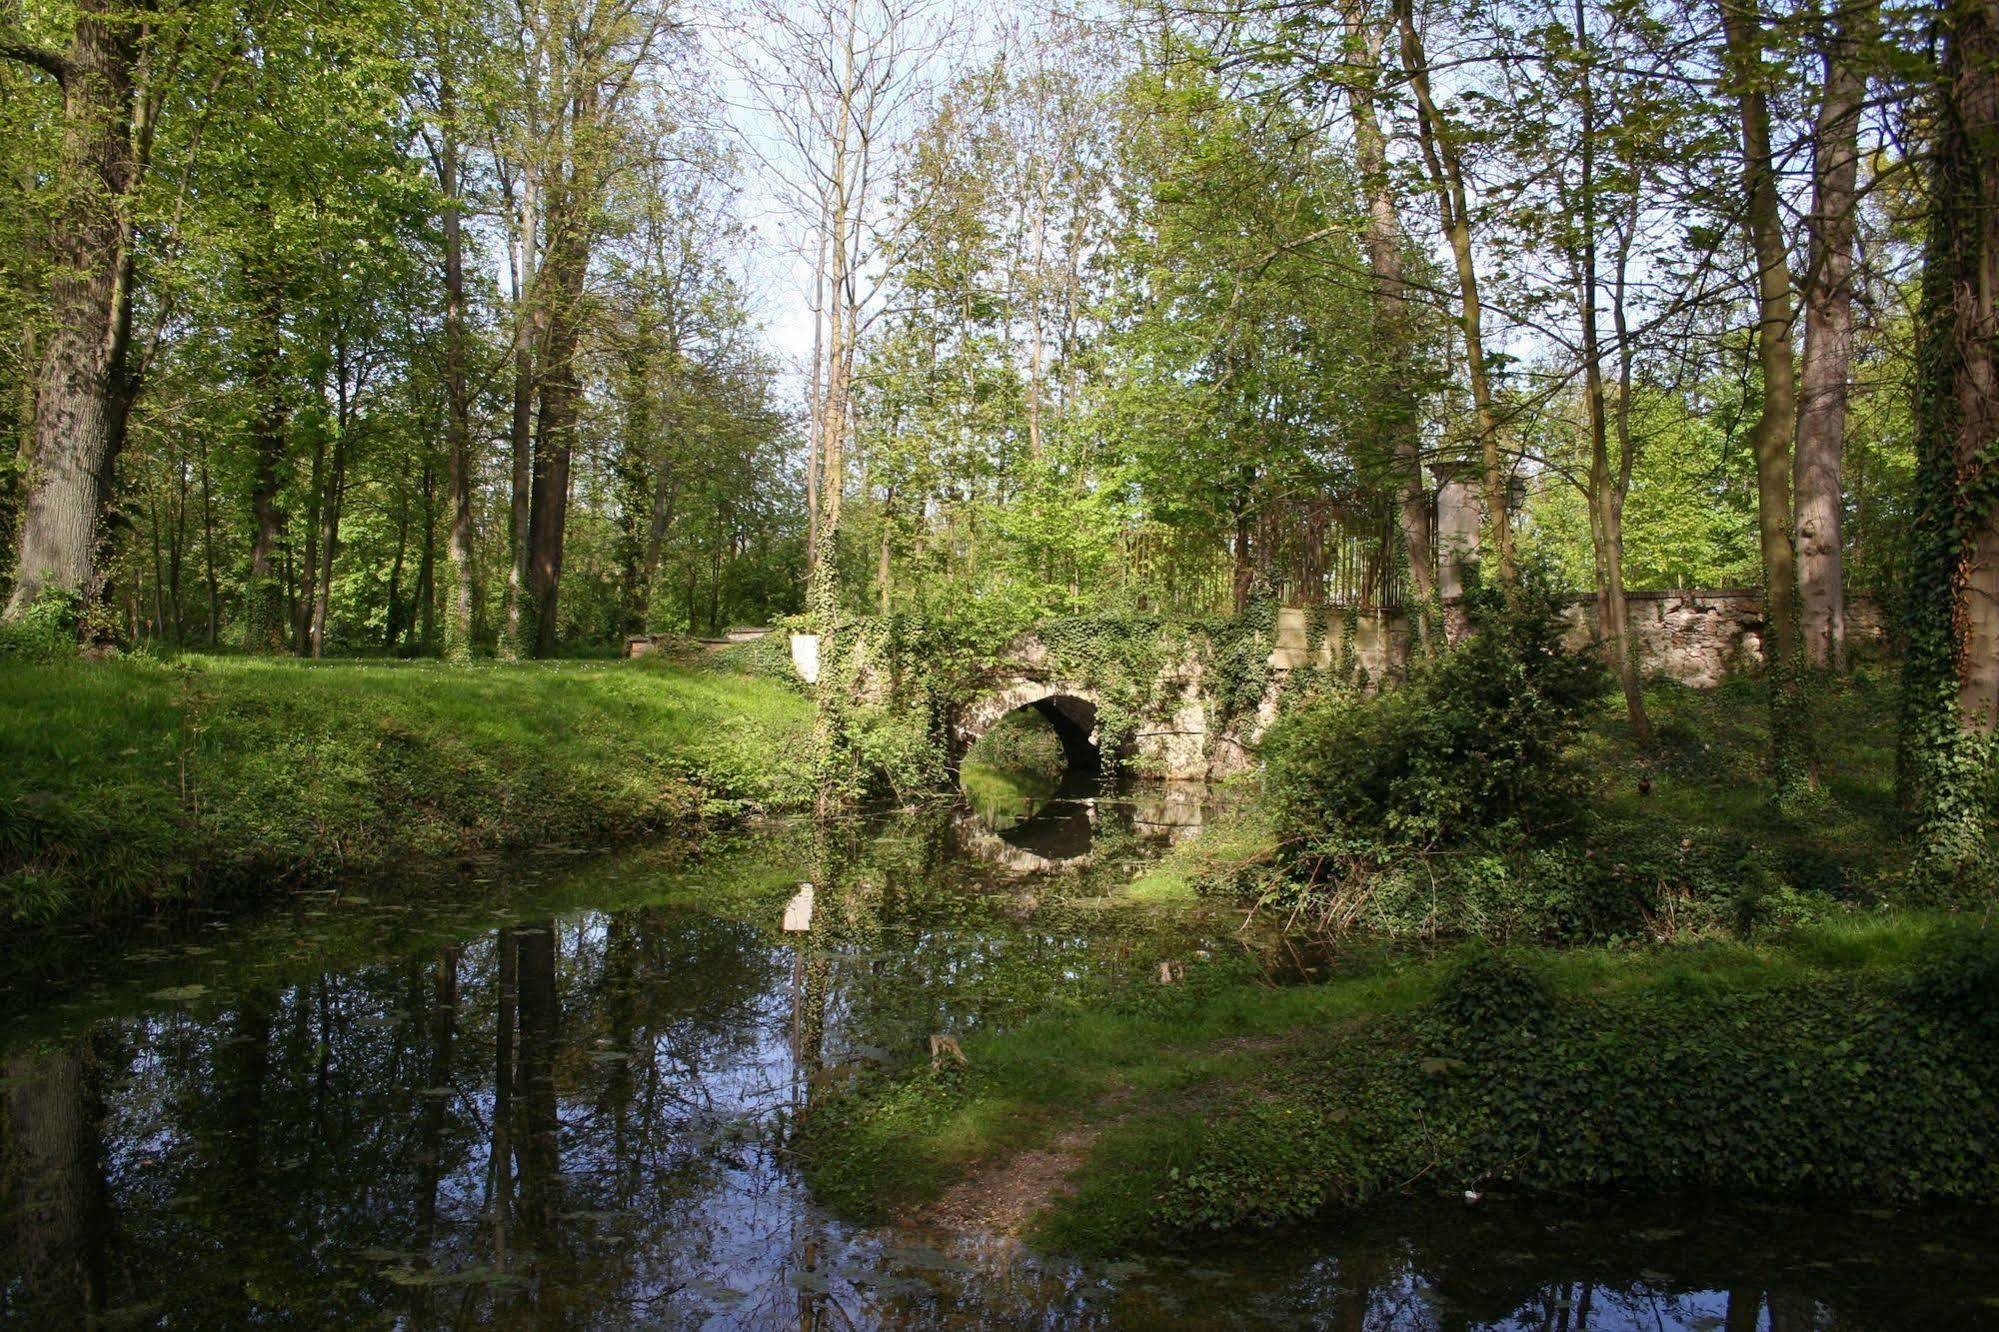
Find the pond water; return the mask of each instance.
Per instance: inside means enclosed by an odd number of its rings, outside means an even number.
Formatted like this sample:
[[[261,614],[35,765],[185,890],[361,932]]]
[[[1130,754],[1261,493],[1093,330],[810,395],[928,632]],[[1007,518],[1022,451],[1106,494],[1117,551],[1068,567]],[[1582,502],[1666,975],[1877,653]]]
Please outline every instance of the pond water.
[[[309,894],[281,912],[144,939],[64,974],[0,989],[0,1321],[25,1326],[872,1327],[1859,1328],[1999,1325],[1999,1234],[1984,1216],[1832,1213],[1708,1204],[1408,1203],[1320,1230],[1092,1265],[1033,1253],[1002,1239],[849,1226],[813,1205],[786,1150],[788,1125],[855,1070],[917,1057],[931,1036],[1012,1021],[1051,995],[1125,983],[1194,948],[1241,948],[1225,915],[1116,905],[1103,894],[1141,859],[1197,829],[1214,797],[1190,787],[1105,790],[1071,781],[1000,809],[919,811],[827,828],[793,824],[667,844],[477,866],[436,885]],[[812,929],[781,927],[810,882]]]

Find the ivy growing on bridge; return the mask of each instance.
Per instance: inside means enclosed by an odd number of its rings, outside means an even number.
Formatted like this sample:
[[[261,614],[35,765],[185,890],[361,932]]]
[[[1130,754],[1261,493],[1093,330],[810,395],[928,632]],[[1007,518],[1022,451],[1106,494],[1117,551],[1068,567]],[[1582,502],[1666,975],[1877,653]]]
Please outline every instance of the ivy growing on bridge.
[[[1210,706],[1210,734],[1224,731],[1254,715],[1271,686],[1277,605],[1264,598],[1238,616],[1188,620],[1131,612],[1057,618],[1017,633],[898,615],[849,619],[839,626],[836,649],[821,660],[820,704],[838,713],[827,761],[849,798],[884,792],[903,797],[945,784],[951,719],[987,692],[1022,674],[1087,690],[1096,701],[1099,745],[1110,762],[1132,749],[1148,715],[1173,704],[1164,691],[1178,689],[1183,672],[1197,672]]]

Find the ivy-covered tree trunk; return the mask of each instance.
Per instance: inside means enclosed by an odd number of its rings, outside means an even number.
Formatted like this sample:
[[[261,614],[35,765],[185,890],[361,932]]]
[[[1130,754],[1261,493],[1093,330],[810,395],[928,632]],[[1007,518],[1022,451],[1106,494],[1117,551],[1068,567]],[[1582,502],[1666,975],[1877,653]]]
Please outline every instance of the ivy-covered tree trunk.
[[[1917,469],[1907,653],[1903,678],[1900,793],[1916,834],[1918,868],[1936,882],[1948,882],[1977,867],[1986,839],[1992,734],[1999,719],[1999,5],[1991,0],[1952,0],[1941,25],[1946,37],[1935,106],[1930,229],[1920,307],[1916,429]]]
[[[548,329],[540,358],[540,392],[529,521],[528,556],[533,654],[538,657],[552,657],[557,648],[560,580],[563,566],[571,466],[582,395],[577,363],[589,247],[587,207],[592,196],[580,178],[583,167],[577,163],[549,208],[549,241],[542,273],[548,295]]]

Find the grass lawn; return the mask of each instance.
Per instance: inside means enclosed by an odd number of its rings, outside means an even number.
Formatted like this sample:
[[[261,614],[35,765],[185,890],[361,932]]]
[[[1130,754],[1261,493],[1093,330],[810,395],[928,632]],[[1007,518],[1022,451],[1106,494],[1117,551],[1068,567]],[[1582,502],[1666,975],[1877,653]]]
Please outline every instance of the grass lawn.
[[[707,815],[796,806],[808,797],[809,701],[776,682],[694,667],[615,662],[476,663],[267,660],[192,656],[168,665],[139,660],[0,664],[0,930],[115,917],[350,872],[373,875],[420,857],[613,837]]]

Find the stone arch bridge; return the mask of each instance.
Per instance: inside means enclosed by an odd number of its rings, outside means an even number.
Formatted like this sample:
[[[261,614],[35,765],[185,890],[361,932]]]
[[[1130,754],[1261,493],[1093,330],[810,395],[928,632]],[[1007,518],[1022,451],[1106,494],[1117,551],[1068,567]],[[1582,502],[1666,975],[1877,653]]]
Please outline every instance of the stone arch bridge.
[[[1164,662],[1142,697],[1126,752],[1119,754],[1147,775],[1200,781],[1249,769],[1290,675],[1303,666],[1330,671],[1356,670],[1374,684],[1395,679],[1407,658],[1409,639],[1405,618],[1395,609],[1317,616],[1300,607],[1279,610],[1270,642],[1266,688],[1256,706],[1235,717],[1219,716],[1200,635],[1187,635],[1185,651]],[[958,701],[948,717],[950,761],[955,765],[979,738],[1011,712],[1031,708],[1052,724],[1071,766],[1089,769],[1101,763],[1103,697],[1095,683],[1065,668],[1036,633],[1017,639],[976,689]],[[1631,618],[1644,670],[1695,687],[1711,687],[1730,674],[1759,666],[1763,599],[1752,589],[1631,593]],[[1857,642],[1884,638],[1883,618],[1872,600],[1849,598],[1849,636]],[[792,640],[793,660],[808,682],[817,679],[817,641],[801,634]],[[1582,644],[1596,635],[1592,602],[1580,598],[1570,611],[1573,640]]]

